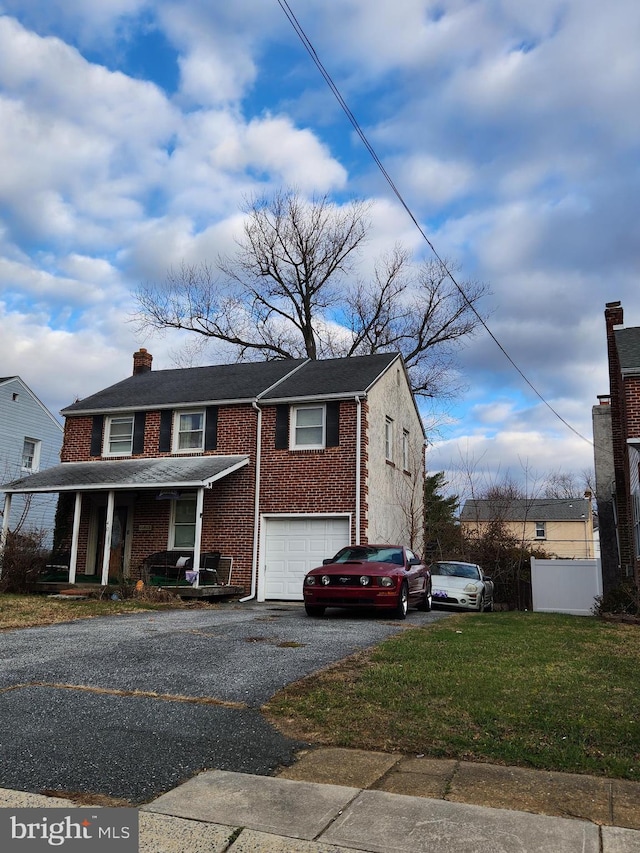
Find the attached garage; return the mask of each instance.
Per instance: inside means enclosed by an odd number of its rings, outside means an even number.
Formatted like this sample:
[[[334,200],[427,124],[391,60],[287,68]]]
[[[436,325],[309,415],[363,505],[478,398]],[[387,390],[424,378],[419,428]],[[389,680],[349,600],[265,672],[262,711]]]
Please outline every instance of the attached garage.
[[[335,516],[298,515],[294,516],[272,516],[263,518],[263,554],[261,580],[258,596],[260,600],[278,600],[303,601],[302,586],[305,574],[311,569],[322,564],[323,559],[333,556],[339,549],[350,543],[350,519],[349,515]]]

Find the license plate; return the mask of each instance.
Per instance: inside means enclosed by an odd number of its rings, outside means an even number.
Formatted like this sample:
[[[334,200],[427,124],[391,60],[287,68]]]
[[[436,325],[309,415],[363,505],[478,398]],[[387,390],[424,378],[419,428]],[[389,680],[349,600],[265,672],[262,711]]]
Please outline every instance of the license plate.
[[[432,594],[433,597],[440,598],[447,598],[448,596],[447,592],[442,590],[434,590]]]

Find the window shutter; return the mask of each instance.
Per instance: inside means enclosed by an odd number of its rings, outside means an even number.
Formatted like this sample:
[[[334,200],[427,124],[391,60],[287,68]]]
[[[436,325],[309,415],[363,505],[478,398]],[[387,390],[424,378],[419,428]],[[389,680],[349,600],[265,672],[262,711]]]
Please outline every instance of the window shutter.
[[[217,446],[218,406],[211,406],[206,408],[205,415],[205,438],[204,449],[207,451],[217,450]]]
[[[339,446],[339,413],[340,403],[336,401],[326,403],[326,447]]]
[[[144,451],[144,441],[146,418],[146,412],[136,412],[134,415],[134,422],[133,445],[132,451],[133,455],[141,455]]]
[[[104,417],[101,415],[95,415],[93,419],[91,436],[90,453],[91,456],[100,456],[102,452],[102,441]]]
[[[288,449],[289,445],[289,406],[285,404],[276,406],[275,449]]]
[[[158,452],[171,452],[171,431],[173,415],[172,410],[162,410],[160,414],[160,428]]]

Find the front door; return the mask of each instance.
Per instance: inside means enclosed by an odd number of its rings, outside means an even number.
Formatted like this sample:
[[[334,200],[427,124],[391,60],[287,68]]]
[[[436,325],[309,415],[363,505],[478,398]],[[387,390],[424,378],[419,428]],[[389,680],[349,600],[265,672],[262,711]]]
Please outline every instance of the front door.
[[[109,582],[116,582],[129,575],[128,556],[127,548],[129,536],[128,524],[129,520],[129,508],[125,505],[117,505],[114,510],[109,559]],[[87,569],[88,574],[101,574],[106,527],[106,506],[97,506],[92,516],[92,532],[91,539],[93,543],[88,554]]]

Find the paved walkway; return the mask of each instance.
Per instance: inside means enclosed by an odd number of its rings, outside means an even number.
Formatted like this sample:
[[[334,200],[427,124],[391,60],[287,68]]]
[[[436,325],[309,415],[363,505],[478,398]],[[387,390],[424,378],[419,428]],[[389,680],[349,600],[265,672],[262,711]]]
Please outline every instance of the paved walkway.
[[[438,761],[354,750],[320,749],[308,752],[276,778],[215,770],[204,772],[140,808],[140,853],[303,853],[347,853],[358,850],[373,853],[640,853],[640,783],[452,761]],[[0,790],[0,807],[70,807],[71,802],[16,791]]]

